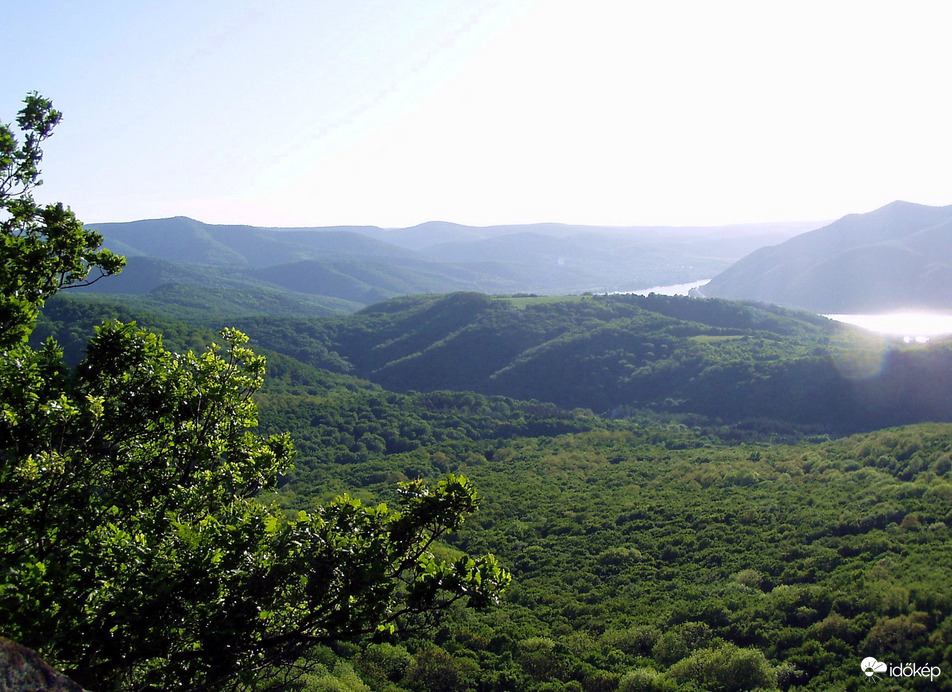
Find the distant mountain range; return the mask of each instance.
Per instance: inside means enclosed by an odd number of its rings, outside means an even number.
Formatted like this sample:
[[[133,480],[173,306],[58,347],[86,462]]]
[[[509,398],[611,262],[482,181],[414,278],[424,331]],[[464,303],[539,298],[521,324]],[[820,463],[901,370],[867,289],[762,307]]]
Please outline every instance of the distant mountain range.
[[[206,224],[186,217],[88,225],[104,235],[105,246],[128,257],[127,271],[84,290],[93,293],[126,294],[133,305],[177,305],[184,311],[215,310],[223,314],[326,315],[352,311],[397,296],[465,290],[493,294],[561,295],[631,291],[716,277],[699,290],[703,296],[759,301],[825,313],[858,313],[917,308],[952,309],[952,206],[934,207],[898,201],[869,213],[849,215],[827,225],[807,222],[711,227],[613,227],[543,224],[476,227],[437,221],[393,230],[365,225],[291,229]]]
[[[934,207],[898,201],[868,213],[849,215],[825,227],[801,234],[777,245],[762,248],[743,258],[699,290],[704,296],[734,299],[748,299],[825,313],[865,313],[904,309],[952,309],[952,206]]]
[[[819,223],[786,223],[704,227],[612,227],[547,224],[478,227],[439,222],[397,229],[357,226],[288,229],[206,224],[183,216],[166,219],[87,225],[104,235],[106,247],[127,257],[129,265],[124,274],[104,280],[82,291],[129,295],[145,307],[152,301],[197,310],[213,307],[229,314],[326,314],[348,312],[393,296],[466,290],[494,293],[576,294],[633,291],[654,286],[692,281],[716,275],[756,248],[779,242],[817,227]]]

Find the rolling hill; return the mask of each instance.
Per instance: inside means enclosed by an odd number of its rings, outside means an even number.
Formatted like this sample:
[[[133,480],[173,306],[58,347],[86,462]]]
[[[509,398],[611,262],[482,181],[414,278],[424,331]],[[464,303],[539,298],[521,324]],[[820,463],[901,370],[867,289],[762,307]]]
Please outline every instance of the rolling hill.
[[[952,421],[952,398],[940,384],[952,376],[952,352],[947,341],[924,346],[892,344],[855,328],[806,312],[759,304],[654,295],[592,296],[557,298],[498,298],[472,292],[396,298],[346,316],[326,319],[243,318],[229,322],[249,335],[255,345],[300,359],[310,365],[357,376],[394,392],[460,390],[552,403],[564,409],[585,409],[611,417],[624,417],[641,410],[666,415],[697,416],[731,425],[762,425],[762,421],[837,434],[927,420]]]
[[[289,307],[299,303],[302,314],[314,314],[313,303],[329,310],[350,311],[394,296],[463,290],[497,294],[532,293],[555,295],[633,290],[706,278],[720,272],[740,257],[767,242],[780,241],[817,224],[790,223],[708,228],[605,227],[552,224],[474,227],[435,221],[402,230],[355,226],[289,229],[207,224],[184,217],[123,223],[88,224],[104,236],[105,246],[129,258],[132,278],[116,277],[76,291],[134,295],[159,304],[169,296],[189,295],[188,304],[195,309],[217,310],[217,293],[234,289],[268,293],[260,306],[246,299],[248,314],[272,314],[274,295],[282,294]],[[208,297],[203,305],[201,294],[208,288]]]

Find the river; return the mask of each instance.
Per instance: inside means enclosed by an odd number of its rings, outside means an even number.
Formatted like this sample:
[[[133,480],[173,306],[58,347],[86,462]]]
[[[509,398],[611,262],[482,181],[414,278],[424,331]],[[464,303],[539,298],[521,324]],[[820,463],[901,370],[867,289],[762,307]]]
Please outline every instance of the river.
[[[640,295],[647,295],[651,293],[670,296],[681,295],[688,295],[691,290],[707,284],[711,279],[702,279],[694,282],[652,287],[646,289],[630,292],[631,294]]]

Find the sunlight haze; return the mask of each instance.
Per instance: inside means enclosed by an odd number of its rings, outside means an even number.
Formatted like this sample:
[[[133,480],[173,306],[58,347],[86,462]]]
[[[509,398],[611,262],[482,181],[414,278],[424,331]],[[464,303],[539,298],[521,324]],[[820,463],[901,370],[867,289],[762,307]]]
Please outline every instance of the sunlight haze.
[[[766,221],[833,219],[902,199],[929,205],[952,204],[952,143],[945,68],[952,60],[943,2],[575,2],[556,0],[362,2],[283,0],[266,4],[243,1],[133,3],[99,0],[83,3],[14,0],[3,7],[8,31],[0,52],[10,69],[0,89],[3,120],[11,122],[26,92],[37,90],[64,112],[63,122],[45,148],[43,201],[64,201],[87,223],[185,215],[210,223],[292,226],[370,224],[393,228],[438,219],[474,225],[551,221],[611,225],[712,225]]]

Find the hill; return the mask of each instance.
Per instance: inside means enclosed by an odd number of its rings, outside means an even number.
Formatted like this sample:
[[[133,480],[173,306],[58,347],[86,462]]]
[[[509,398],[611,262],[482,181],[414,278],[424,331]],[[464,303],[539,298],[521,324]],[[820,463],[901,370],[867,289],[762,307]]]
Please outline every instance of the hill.
[[[350,311],[394,296],[464,290],[492,293],[535,293],[559,295],[587,292],[628,291],[707,278],[729,266],[731,262],[767,242],[777,242],[816,224],[767,224],[710,228],[599,227],[555,224],[477,227],[435,221],[404,229],[350,226],[289,229],[207,224],[184,217],[123,223],[88,224],[105,237],[105,246],[130,258],[130,272],[75,292],[144,296],[152,304],[161,304],[168,296],[191,295],[190,305],[216,311],[216,289],[269,293],[257,307],[254,300],[244,300],[250,314],[270,314],[279,293],[290,309],[299,304],[301,314],[314,314],[314,303],[326,310]],[[203,305],[194,287],[214,287]],[[240,305],[226,299],[224,307],[230,311]]]
[[[802,234],[777,245],[760,249],[738,261],[701,289],[705,296],[755,300],[825,313],[869,313],[902,309],[952,309],[952,206],[934,207],[898,201],[871,212],[847,216],[823,228]]]
[[[632,295],[500,298],[473,292],[406,296],[383,301],[345,316],[323,317],[300,311],[271,294],[223,291],[216,299],[225,308],[214,314],[201,307],[212,288],[196,294],[181,286],[167,285],[148,295],[122,299],[123,309],[146,310],[207,329],[234,326],[247,333],[256,347],[288,356],[308,366],[357,377],[393,392],[473,391],[483,395],[544,402],[566,409],[584,409],[613,419],[647,414],[678,419],[708,428],[728,427],[718,433],[738,440],[768,434],[783,440],[815,434],[841,434],[926,421],[952,421],[952,395],[942,384],[952,378],[952,340],[936,340],[928,344],[895,342],[812,313],[756,303],[657,295]],[[95,306],[84,300],[90,313],[109,310],[109,296],[99,296]],[[249,314],[243,299],[271,311],[266,315]],[[163,294],[168,302],[162,305],[151,296]],[[47,311],[51,316],[60,309],[55,301]]]
[[[781,432],[793,428],[836,434],[928,420],[952,420],[952,395],[936,384],[952,377],[952,343],[939,341],[926,346],[892,343],[814,314],[758,304],[664,296],[586,296],[570,298],[497,298],[473,292],[442,295],[402,297],[380,303],[348,316],[324,320],[245,318],[232,321],[260,346],[293,356],[311,365],[352,374],[396,392],[458,390],[549,402],[566,409],[581,408],[615,418],[646,411],[669,416],[701,416],[708,421],[734,426],[737,436],[752,428]]]
[[[340,256],[413,256],[410,252],[396,246],[362,235],[360,227],[333,227],[321,229],[293,229],[281,230],[239,225],[217,225],[207,224],[185,217],[117,223],[86,224],[104,236],[105,245],[127,256],[146,256],[174,262],[220,266],[263,266],[290,262],[302,259],[313,259]]]
[[[184,319],[199,319],[210,314],[229,316],[256,314],[299,316],[322,316],[354,311],[362,307],[363,303],[335,296],[304,293],[257,278],[248,270],[235,271],[222,267],[181,263],[150,257],[133,255],[127,258],[127,266],[123,273],[70,292],[75,296],[94,301],[103,299],[120,300],[127,305]]]

